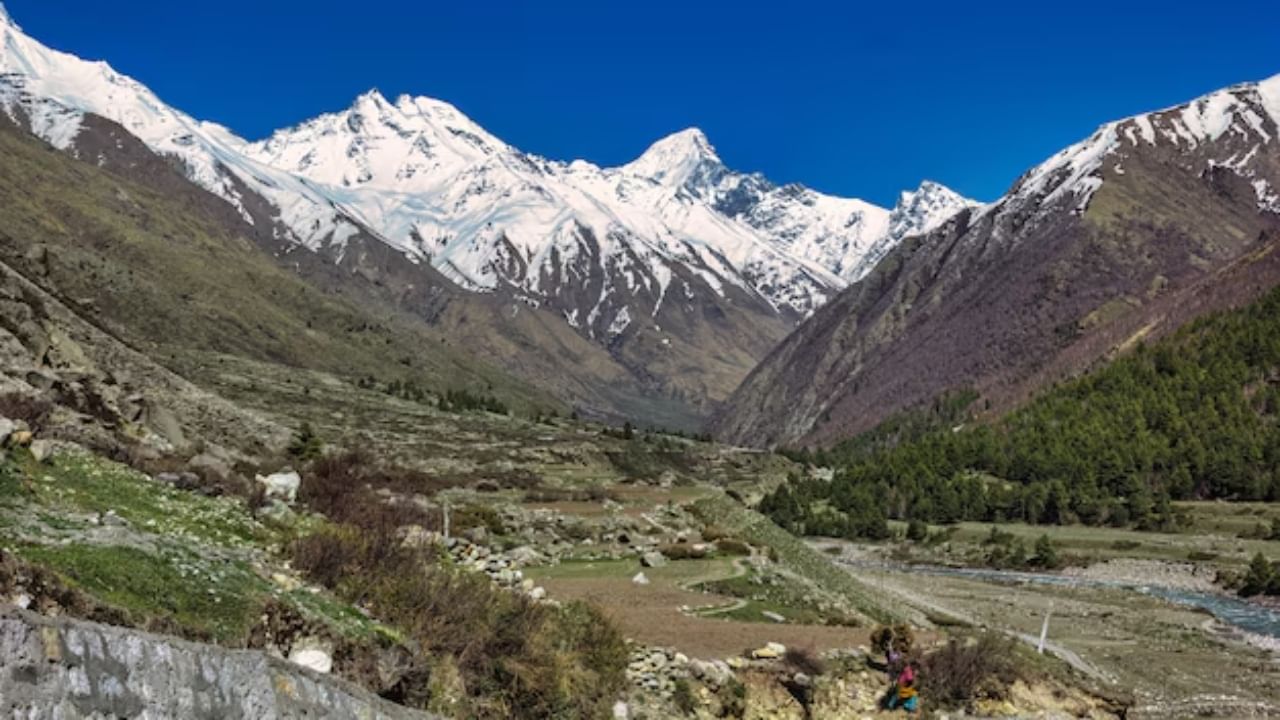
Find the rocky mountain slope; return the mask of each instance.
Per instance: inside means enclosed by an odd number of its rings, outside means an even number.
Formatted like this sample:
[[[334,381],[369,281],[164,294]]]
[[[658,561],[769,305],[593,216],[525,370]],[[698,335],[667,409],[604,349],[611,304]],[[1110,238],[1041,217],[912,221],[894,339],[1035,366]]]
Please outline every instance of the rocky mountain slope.
[[[1262,82],[1229,87],[1181,106],[1113,122],[1026,173],[1003,198],[988,207],[964,211],[932,232],[898,246],[868,275],[815,314],[762,362],[729,401],[715,422],[719,436],[730,441],[765,445],[826,443],[868,429],[895,412],[928,403],[945,393],[972,389],[985,399],[977,407],[997,411],[1019,402],[1038,389],[1206,313],[1252,300],[1280,281],[1280,274],[1269,260],[1280,234],[1280,76]]]
[[[689,129],[657,142],[636,161],[616,169],[550,160],[512,148],[443,101],[404,97],[391,102],[373,90],[346,110],[314,119],[254,144],[167,105],[143,85],[106,65],[50,49],[27,35],[0,9],[0,107],[22,127],[87,162],[107,163],[115,149],[87,139],[95,115],[112,121],[178,167],[192,181],[226,201],[274,254],[291,253],[290,266],[320,273],[303,249],[375,283],[375,292],[529,381],[549,386],[564,399],[604,415],[689,426],[732,390],[751,367],[791,328],[906,236],[929,229],[972,202],[928,182],[889,211],[858,200],[831,197],[797,185],[782,186],[725,167],[701,131]]]
[[[16,297],[33,310],[10,306],[0,323],[17,337],[34,367],[51,362],[45,335],[73,333],[86,338],[73,358],[125,351],[167,364],[186,354],[235,355],[299,367],[310,367],[385,383],[408,382],[428,393],[467,388],[501,397],[514,407],[553,409],[559,403],[454,346],[413,316],[370,302],[353,302],[361,285],[342,275],[344,294],[336,294],[279,266],[278,260],[252,241],[255,231],[223,203],[191,183],[113,123],[88,116],[83,144],[112,148],[102,169],[56,152],[0,117],[0,262],[14,278]],[[104,368],[121,382],[132,373],[115,363]],[[157,374],[132,385],[161,386]],[[63,306],[66,320],[52,316],[46,307]],[[168,396],[164,405],[185,405],[196,407]],[[38,291],[40,300],[25,299]]]

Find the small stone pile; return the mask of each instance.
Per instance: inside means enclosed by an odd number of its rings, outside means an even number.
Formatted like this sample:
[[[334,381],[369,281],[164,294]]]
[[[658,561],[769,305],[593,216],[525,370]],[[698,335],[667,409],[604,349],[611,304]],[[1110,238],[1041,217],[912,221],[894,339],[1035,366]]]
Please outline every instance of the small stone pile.
[[[435,545],[443,548],[458,566],[485,574],[499,587],[524,594],[536,601],[554,602],[547,599],[546,590],[525,577],[521,568],[547,562],[546,556],[530,546],[521,546],[505,551],[496,551],[485,545],[473,542],[465,538],[454,536],[446,538],[439,533],[427,531],[419,526],[410,526],[401,530],[402,542],[407,545],[419,547]]]
[[[673,696],[677,679],[688,678],[690,661],[686,656],[669,648],[635,647],[626,670],[627,679],[635,686],[645,692],[653,694],[667,700]]]
[[[702,683],[713,691],[730,683],[735,677],[729,663],[723,660],[709,660],[692,659],[671,648],[662,648],[635,646],[632,651],[626,674],[631,684],[644,693],[653,694],[664,700],[671,699],[677,682],[682,679],[691,679]]]

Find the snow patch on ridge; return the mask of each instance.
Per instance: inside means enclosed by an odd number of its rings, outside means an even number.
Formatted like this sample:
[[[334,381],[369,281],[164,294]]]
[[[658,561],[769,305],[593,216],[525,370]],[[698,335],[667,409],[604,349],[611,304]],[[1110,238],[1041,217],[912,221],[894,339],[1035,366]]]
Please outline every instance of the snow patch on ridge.
[[[0,110],[28,119],[33,131],[60,149],[72,148],[87,112],[116,121],[159,154],[179,159],[191,180],[230,202],[247,222],[254,222],[239,189],[245,186],[274,205],[277,236],[340,255],[351,240],[364,230],[418,262],[429,262],[457,284],[474,292],[509,288],[534,302],[573,298],[589,286],[600,300],[579,308],[554,306],[589,333],[599,333],[604,316],[620,306],[658,316],[677,277],[687,302],[703,292],[722,297],[741,292],[791,316],[805,316],[868,270],[906,234],[925,232],[970,203],[942,187],[924,184],[890,211],[859,200],[825,195],[797,185],[776,187],[761,176],[735,172],[724,165],[704,133],[693,127],[656,141],[632,163],[607,169],[584,161],[560,162],[519,151],[492,135],[448,102],[404,95],[392,102],[375,89],[360,96],[346,110],[325,114],[252,143],[219,126],[197,120],[165,104],[145,86],[103,64],[50,49],[22,33],[0,7]]]

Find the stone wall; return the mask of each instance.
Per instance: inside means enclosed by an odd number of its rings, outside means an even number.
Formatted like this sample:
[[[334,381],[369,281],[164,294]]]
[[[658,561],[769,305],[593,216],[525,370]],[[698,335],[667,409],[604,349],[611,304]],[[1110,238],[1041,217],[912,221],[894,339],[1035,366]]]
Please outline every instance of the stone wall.
[[[15,609],[0,613],[0,718],[179,718],[195,720],[268,720],[302,718],[358,718],[364,720],[430,720],[434,717],[394,705],[348,683],[304,669],[256,651],[237,651],[121,628],[62,618],[51,618]]]

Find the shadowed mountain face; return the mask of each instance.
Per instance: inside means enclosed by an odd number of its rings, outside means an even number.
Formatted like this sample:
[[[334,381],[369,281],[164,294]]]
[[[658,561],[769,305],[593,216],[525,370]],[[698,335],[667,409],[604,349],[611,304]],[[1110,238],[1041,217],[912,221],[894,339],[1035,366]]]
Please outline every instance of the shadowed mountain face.
[[[976,407],[999,411],[1020,402],[1038,389],[1207,313],[1253,300],[1280,281],[1275,251],[1280,229],[1280,75],[1265,82],[1228,88],[1179,107],[1112,123],[1027,173],[1004,198],[983,210],[963,212],[940,229],[901,244],[865,278],[847,289],[788,337],[745,381],[715,420],[714,431],[726,441],[758,445],[822,445],[873,427],[893,413],[928,403],[948,392],[972,388],[982,398]]]

